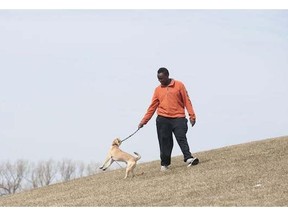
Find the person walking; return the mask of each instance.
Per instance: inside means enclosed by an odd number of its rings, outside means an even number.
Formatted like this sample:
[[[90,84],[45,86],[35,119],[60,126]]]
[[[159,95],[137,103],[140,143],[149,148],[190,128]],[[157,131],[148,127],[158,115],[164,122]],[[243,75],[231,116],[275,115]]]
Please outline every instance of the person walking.
[[[184,161],[188,167],[192,165],[197,165],[199,162],[199,158],[193,157],[190,151],[186,135],[188,128],[188,121],[185,114],[185,107],[189,115],[189,120],[193,128],[196,122],[196,116],[189,96],[184,84],[180,81],[169,78],[169,70],[161,66],[157,72],[157,77],[160,83],[155,89],[150,106],[148,108],[146,113],[138,126],[138,129],[142,128],[151,119],[157,109],[156,127],[160,150],[161,167],[161,171],[167,171],[171,162],[171,155],[173,147],[173,133],[184,156]]]

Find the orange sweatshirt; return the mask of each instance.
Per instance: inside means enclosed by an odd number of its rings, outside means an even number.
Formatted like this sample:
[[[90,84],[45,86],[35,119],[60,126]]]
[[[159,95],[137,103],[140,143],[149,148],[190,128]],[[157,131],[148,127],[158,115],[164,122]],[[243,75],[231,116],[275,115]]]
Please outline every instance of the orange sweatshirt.
[[[150,106],[148,108],[146,113],[141,121],[142,124],[146,124],[150,120],[157,109],[157,114],[164,117],[176,118],[179,117],[185,117],[185,106],[189,115],[189,119],[193,120],[197,119],[195,113],[187,91],[183,83],[179,81],[172,79],[171,83],[167,86],[160,85],[155,89]]]

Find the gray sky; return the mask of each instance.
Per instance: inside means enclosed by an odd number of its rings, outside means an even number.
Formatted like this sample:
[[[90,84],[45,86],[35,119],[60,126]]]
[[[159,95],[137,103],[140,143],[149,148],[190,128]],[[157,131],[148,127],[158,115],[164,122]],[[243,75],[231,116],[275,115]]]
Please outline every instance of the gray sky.
[[[60,160],[66,158],[77,160],[102,162],[114,138],[119,137],[123,139],[135,131],[150,103],[154,89],[159,84],[156,77],[157,68],[164,66],[169,69],[171,77],[180,80],[185,84],[197,115],[197,123],[192,129],[189,124],[188,139],[192,153],[250,141],[288,135],[288,99],[288,10],[56,10],[0,10],[0,160],[9,160],[26,159],[35,161],[50,159]],[[131,153],[137,150],[142,156],[141,161],[159,160],[159,151],[155,123],[156,113],[148,124],[121,146],[123,150]],[[174,142],[173,156],[182,155],[179,146]]]

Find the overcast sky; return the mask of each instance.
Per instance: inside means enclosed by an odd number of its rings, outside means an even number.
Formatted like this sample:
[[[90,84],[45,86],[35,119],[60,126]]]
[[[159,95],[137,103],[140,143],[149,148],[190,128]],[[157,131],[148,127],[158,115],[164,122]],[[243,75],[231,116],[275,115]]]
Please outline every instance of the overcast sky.
[[[197,124],[192,128],[189,124],[188,139],[192,153],[197,156],[197,152],[256,140],[288,135],[288,10],[56,10],[0,10],[0,160],[11,160],[24,159],[36,161],[49,159],[60,160],[64,158],[76,160],[102,162],[114,138],[119,137],[123,139],[135,131],[150,103],[154,89],[159,84],[156,75],[158,68],[163,66],[168,68],[171,77],[183,81],[191,98],[197,117]],[[122,149],[130,153],[136,151],[142,155],[141,162],[159,160],[159,152],[155,121],[156,113],[150,122],[129,139],[123,143]],[[182,155],[179,146],[174,142],[173,156]]]

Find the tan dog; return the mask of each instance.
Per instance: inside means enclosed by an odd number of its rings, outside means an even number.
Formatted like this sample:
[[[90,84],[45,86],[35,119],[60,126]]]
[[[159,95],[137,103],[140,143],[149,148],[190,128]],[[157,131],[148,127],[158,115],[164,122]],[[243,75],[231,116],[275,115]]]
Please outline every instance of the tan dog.
[[[135,157],[127,153],[122,151],[119,147],[121,144],[121,140],[118,138],[117,138],[113,141],[112,146],[111,146],[107,156],[103,164],[100,168],[101,169],[104,171],[115,161],[121,161],[127,163],[126,172],[124,179],[126,179],[131,172],[132,176],[133,178],[134,176],[134,172],[133,172],[137,162],[141,157],[141,155],[135,152],[133,153],[138,156],[136,157]]]

